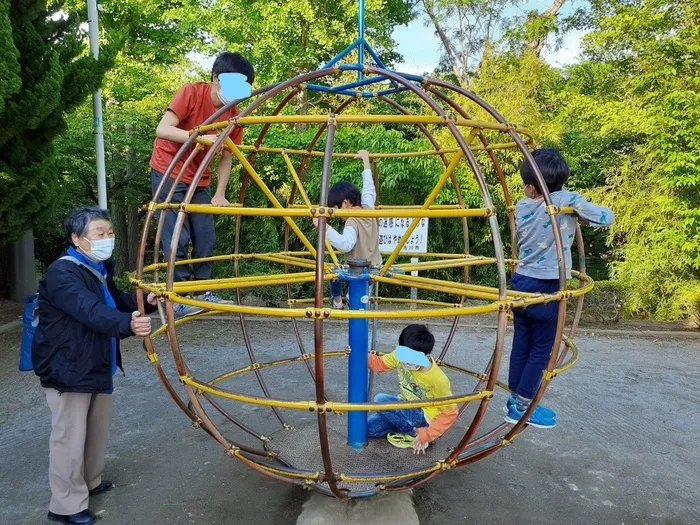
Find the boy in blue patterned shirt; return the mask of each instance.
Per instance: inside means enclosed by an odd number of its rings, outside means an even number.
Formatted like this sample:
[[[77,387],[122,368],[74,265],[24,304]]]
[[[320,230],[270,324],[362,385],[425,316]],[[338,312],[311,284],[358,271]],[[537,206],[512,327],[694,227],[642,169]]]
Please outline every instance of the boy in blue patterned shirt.
[[[552,294],[559,290],[559,271],[551,220],[533,170],[529,163],[523,162],[519,171],[523,180],[525,197],[517,202],[515,213],[516,230],[520,257],[516,270],[511,279],[511,288],[516,291]],[[509,387],[512,393],[505,408],[507,413],[506,422],[515,424],[519,421],[528,407],[538,388],[552,351],[556,332],[558,303],[552,302],[514,309],[514,334],[509,371]],[[549,190],[553,205],[560,207],[574,207],[575,215],[558,215],[564,250],[567,278],[571,278],[571,247],[574,239],[577,220],[595,227],[606,227],[613,223],[614,215],[610,209],[587,202],[580,194],[566,190],[564,186],[570,174],[569,167],[559,152],[554,149],[543,148],[534,151],[532,155]],[[538,405],[531,415],[528,424],[540,428],[550,428],[556,426],[556,416],[553,410]]]

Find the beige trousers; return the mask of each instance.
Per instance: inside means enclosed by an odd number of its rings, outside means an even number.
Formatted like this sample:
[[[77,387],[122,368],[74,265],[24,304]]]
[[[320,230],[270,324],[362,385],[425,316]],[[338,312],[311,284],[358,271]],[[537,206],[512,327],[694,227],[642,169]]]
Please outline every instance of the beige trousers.
[[[50,452],[49,481],[52,493],[49,510],[55,514],[68,515],[78,513],[88,508],[88,491],[100,485],[104,463],[104,456],[108,438],[112,407],[112,396],[108,394],[60,393],[53,389],[46,389],[46,398],[52,414],[52,430],[50,438]]]

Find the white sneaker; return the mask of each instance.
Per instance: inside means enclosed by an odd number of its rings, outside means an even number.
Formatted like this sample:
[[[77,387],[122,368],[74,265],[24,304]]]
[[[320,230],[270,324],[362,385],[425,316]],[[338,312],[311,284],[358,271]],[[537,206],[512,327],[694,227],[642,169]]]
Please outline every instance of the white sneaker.
[[[340,309],[341,311],[344,307],[344,304],[342,298],[341,298],[337,301],[336,302],[336,298],[331,298],[331,308],[336,309]]]

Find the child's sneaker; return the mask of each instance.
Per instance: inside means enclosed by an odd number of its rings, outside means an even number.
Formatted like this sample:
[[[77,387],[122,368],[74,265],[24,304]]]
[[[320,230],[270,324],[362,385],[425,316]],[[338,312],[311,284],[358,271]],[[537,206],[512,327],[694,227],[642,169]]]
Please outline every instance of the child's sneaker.
[[[200,307],[187,305],[183,304],[176,304],[174,307],[174,318],[177,320],[186,317],[195,315],[204,311],[204,309]]]
[[[527,422],[527,424],[537,428],[552,428],[556,426],[556,414],[548,408],[549,412],[543,411],[543,407],[537,406],[534,410]],[[509,407],[508,413],[504,419],[507,423],[514,424],[518,423],[524,414],[524,411],[519,411],[514,404]]]
[[[516,406],[516,396],[511,395],[508,399],[505,406],[503,408],[503,413],[508,414],[511,406]],[[538,408],[544,413],[542,414],[547,414],[556,419],[555,417],[555,413],[552,409],[538,404]]]
[[[344,303],[342,298],[340,298],[336,303],[336,298],[331,298],[331,308],[340,310],[344,309]]]
[[[205,309],[201,307],[182,304],[177,304],[174,308],[175,319],[196,315],[204,311]],[[202,294],[191,296],[197,300],[211,303],[234,304],[234,302],[220,298],[211,292],[208,291]]]
[[[393,446],[399,448],[410,448],[413,444],[415,437],[409,434],[395,433],[389,433],[387,436],[387,441]]]
[[[234,301],[227,300],[220,297],[216,295],[209,291],[202,294],[194,296],[195,299],[207,302],[225,304],[235,304]]]

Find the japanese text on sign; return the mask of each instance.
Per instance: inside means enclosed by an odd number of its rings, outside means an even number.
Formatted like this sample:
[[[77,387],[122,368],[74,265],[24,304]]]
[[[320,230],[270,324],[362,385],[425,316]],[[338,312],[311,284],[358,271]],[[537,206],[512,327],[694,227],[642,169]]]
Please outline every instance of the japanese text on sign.
[[[408,229],[414,219],[410,218],[379,218],[379,247],[381,252],[391,252],[395,249],[403,235]],[[403,247],[400,253],[427,253],[428,229],[429,222],[427,218],[422,218],[410,237]]]

